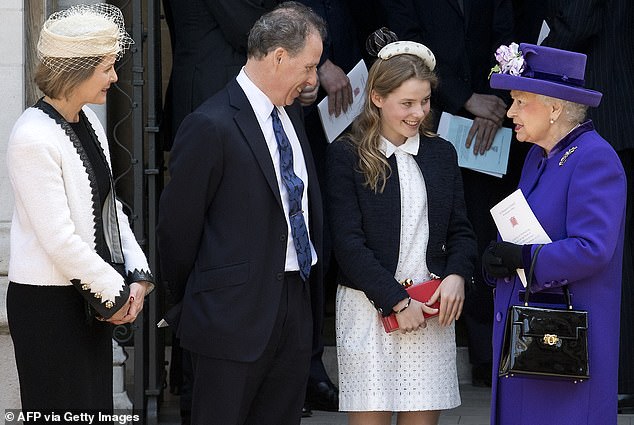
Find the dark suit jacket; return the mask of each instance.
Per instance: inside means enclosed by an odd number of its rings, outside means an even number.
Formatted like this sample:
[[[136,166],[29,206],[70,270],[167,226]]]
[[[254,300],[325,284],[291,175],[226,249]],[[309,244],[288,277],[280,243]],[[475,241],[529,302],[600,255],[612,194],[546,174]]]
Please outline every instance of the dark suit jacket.
[[[283,282],[287,241],[287,227],[274,168],[265,140],[247,97],[235,79],[224,89],[204,103],[185,119],[178,132],[172,152],[169,169],[171,178],[160,199],[158,239],[163,278],[168,282],[177,299],[182,297],[182,312],[177,332],[183,347],[205,356],[241,361],[251,361],[259,358],[271,334],[277,312]],[[310,235],[320,260],[322,232],[322,207],[318,183],[307,138],[302,127],[300,106],[295,105],[287,109],[301,144],[309,177],[308,183]],[[321,285],[321,261],[311,270],[310,285]]]
[[[585,79],[586,87],[602,92],[603,96],[600,107],[589,109],[589,116],[593,121],[597,130],[617,151],[634,148],[634,138],[629,130],[634,116],[634,38],[634,2],[630,0],[549,0],[548,16],[547,20],[551,30],[543,45],[587,54],[587,61]]]
[[[248,33],[255,22],[260,16],[274,8],[281,0],[263,0],[259,1],[241,0],[163,0],[168,14],[173,43],[172,47],[173,59],[170,85],[171,95],[171,126],[173,130],[173,137],[183,119],[210,96],[216,93],[238,74],[246,59]]]
[[[461,112],[464,104],[473,93],[491,94],[487,76],[495,62],[493,54],[500,44],[507,44],[512,34],[513,24],[512,6],[510,0],[462,0],[464,4],[464,13],[456,0],[383,0],[390,29],[396,32],[399,39],[419,42],[430,48],[437,60],[437,72],[440,78],[440,83],[432,98],[436,107],[453,114]]]
[[[309,7],[326,22],[327,30],[327,37],[324,42],[323,51],[320,64],[327,59],[329,59],[346,73],[350,71],[361,58],[356,25],[356,18],[351,8],[351,0],[299,0],[299,2]]]
[[[332,143],[328,148],[327,173],[328,215],[332,233],[334,251],[340,267],[340,284],[364,291],[371,301],[386,314],[391,313],[392,307],[408,295],[394,277],[398,261],[400,237],[400,191],[398,171],[394,154],[388,160],[392,170],[383,192],[378,194],[364,185],[364,176],[358,170],[358,156],[354,147],[345,138]],[[455,150],[450,143],[442,139],[421,136],[419,152],[414,158],[422,171],[426,186],[428,202],[429,237],[426,262],[430,271],[443,278],[450,274],[459,274],[469,282],[473,274],[476,251],[475,237],[467,216],[463,195],[462,181]]]

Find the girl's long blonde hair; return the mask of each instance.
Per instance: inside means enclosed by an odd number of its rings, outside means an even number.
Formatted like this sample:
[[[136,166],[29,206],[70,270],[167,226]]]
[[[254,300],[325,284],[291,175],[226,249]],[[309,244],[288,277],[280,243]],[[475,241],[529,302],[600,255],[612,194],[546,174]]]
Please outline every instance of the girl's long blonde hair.
[[[406,81],[413,78],[423,81],[429,81],[432,89],[436,87],[438,82],[436,74],[417,56],[409,54],[398,54],[386,60],[377,59],[370,69],[366,86],[366,96],[362,111],[352,124],[351,131],[346,135],[356,147],[359,157],[358,170],[365,175],[365,185],[369,187],[376,193],[383,192],[387,179],[391,173],[391,169],[384,155],[380,150],[380,137],[381,121],[380,110],[372,103],[371,94],[373,92],[384,98],[394,91]],[[426,135],[434,135],[429,129],[431,114],[428,114],[421,125],[420,133]]]

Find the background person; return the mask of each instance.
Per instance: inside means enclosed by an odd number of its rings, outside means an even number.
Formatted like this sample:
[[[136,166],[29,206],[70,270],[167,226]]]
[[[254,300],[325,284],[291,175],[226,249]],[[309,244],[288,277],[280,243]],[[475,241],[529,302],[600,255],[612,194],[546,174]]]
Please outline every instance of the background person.
[[[335,255],[340,265],[336,306],[336,322],[340,394],[340,410],[348,412],[349,423],[355,425],[391,424],[392,412],[398,412],[398,424],[436,424],[441,410],[455,407],[460,404],[456,366],[454,322],[462,312],[465,280],[471,279],[476,252],[475,238],[466,214],[456,152],[450,143],[427,131],[432,87],[436,84],[434,55],[424,46],[413,42],[395,42],[382,48],[370,70],[366,87],[367,98],[363,110],[353,123],[351,131],[329,146],[327,168],[328,209]],[[442,283],[428,304],[441,300],[439,317],[425,320],[423,314],[435,312],[431,307],[409,298],[400,281],[410,277],[416,282],[428,280],[435,275],[442,277]],[[386,334],[378,314],[387,315],[396,311],[401,332]]]
[[[247,58],[247,39],[249,31],[257,19],[277,6],[282,0],[264,0],[256,2],[249,0],[191,0],[184,2],[177,0],[162,0],[170,35],[172,51],[172,66],[165,108],[166,112],[164,131],[167,131],[165,150],[170,150],[177,131],[183,119],[207,99],[219,91],[239,73]]]
[[[8,145],[7,162],[15,203],[12,225],[7,310],[19,377],[22,407],[26,411],[71,410],[111,412],[113,407],[112,388],[112,324],[132,323],[143,306],[144,296],[154,287],[147,261],[132,232],[120,202],[116,198],[105,131],[94,113],[85,104],[105,104],[107,91],[118,79],[113,66],[132,42],[125,29],[121,10],[108,4],[78,5],[51,15],[42,27],[37,48],[40,64],[34,80],[45,95],[32,107],[26,109],[14,126]]]
[[[589,319],[588,336],[589,361],[591,378],[583,383],[561,380],[516,377],[500,378],[494,373],[492,400],[491,423],[504,425],[525,424],[555,425],[564,423],[613,424],[617,423],[617,382],[621,277],[625,208],[626,178],[618,157],[613,148],[594,129],[592,121],[584,119],[587,107],[599,105],[601,93],[583,88],[586,55],[573,52],[528,44],[519,44],[519,53],[503,45],[498,51],[500,66],[504,72],[491,74],[491,87],[510,90],[513,103],[507,114],[513,121],[518,141],[534,143],[527,155],[519,185],[533,212],[553,242],[544,245],[536,261],[531,293],[560,292],[560,286],[568,285],[575,309],[587,310]],[[529,267],[536,245],[517,245],[505,242],[495,242],[486,250],[482,261],[487,274],[495,278],[494,371],[498,370],[507,312],[510,305],[520,303],[519,292],[524,289],[514,270]],[[538,295],[530,298],[538,302]]]

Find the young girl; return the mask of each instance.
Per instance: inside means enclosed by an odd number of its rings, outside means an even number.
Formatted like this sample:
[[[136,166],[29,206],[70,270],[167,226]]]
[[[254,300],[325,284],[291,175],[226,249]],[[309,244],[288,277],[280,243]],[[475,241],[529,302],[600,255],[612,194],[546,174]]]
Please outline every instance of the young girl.
[[[387,425],[391,423],[392,412],[398,412],[398,424],[437,424],[441,409],[456,408],[460,403],[456,366],[454,322],[462,312],[465,281],[471,279],[476,251],[474,235],[466,215],[461,178],[455,150],[452,145],[427,130],[431,91],[437,82],[434,56],[425,46],[412,42],[393,42],[383,47],[369,72],[364,109],[353,123],[351,132],[329,146],[327,169],[327,195],[334,250],[340,269],[336,306],[336,323],[340,394],[340,410],[347,411],[350,424]],[[433,277],[443,278],[440,287],[425,305],[411,298],[399,282],[409,278],[418,283]],[[384,330],[379,317],[395,312],[401,331],[387,334]],[[439,316],[425,319],[423,313],[437,313]],[[438,299],[440,303],[439,311],[430,307]]]

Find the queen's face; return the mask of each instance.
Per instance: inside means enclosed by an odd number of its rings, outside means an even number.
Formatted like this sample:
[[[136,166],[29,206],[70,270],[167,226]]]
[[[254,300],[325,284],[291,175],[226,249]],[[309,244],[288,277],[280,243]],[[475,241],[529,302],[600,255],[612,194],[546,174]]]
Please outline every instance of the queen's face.
[[[429,112],[430,108],[431,86],[429,81],[415,78],[410,78],[404,82],[396,89],[384,97],[374,92],[371,93],[371,99],[374,105],[380,109],[381,123],[381,135],[397,146],[403,144],[408,138],[416,135],[425,117]]]
[[[107,56],[96,66],[91,76],[82,82],[73,90],[72,95],[80,104],[105,104],[107,92],[113,82],[114,84],[118,79],[114,66],[116,60],[115,56]]]
[[[552,108],[541,100],[540,100],[537,94],[521,91],[512,90],[511,95],[513,102],[506,115],[513,120],[517,140],[521,142],[527,141],[536,144],[545,148],[550,146],[551,142],[551,125],[550,123]]]

